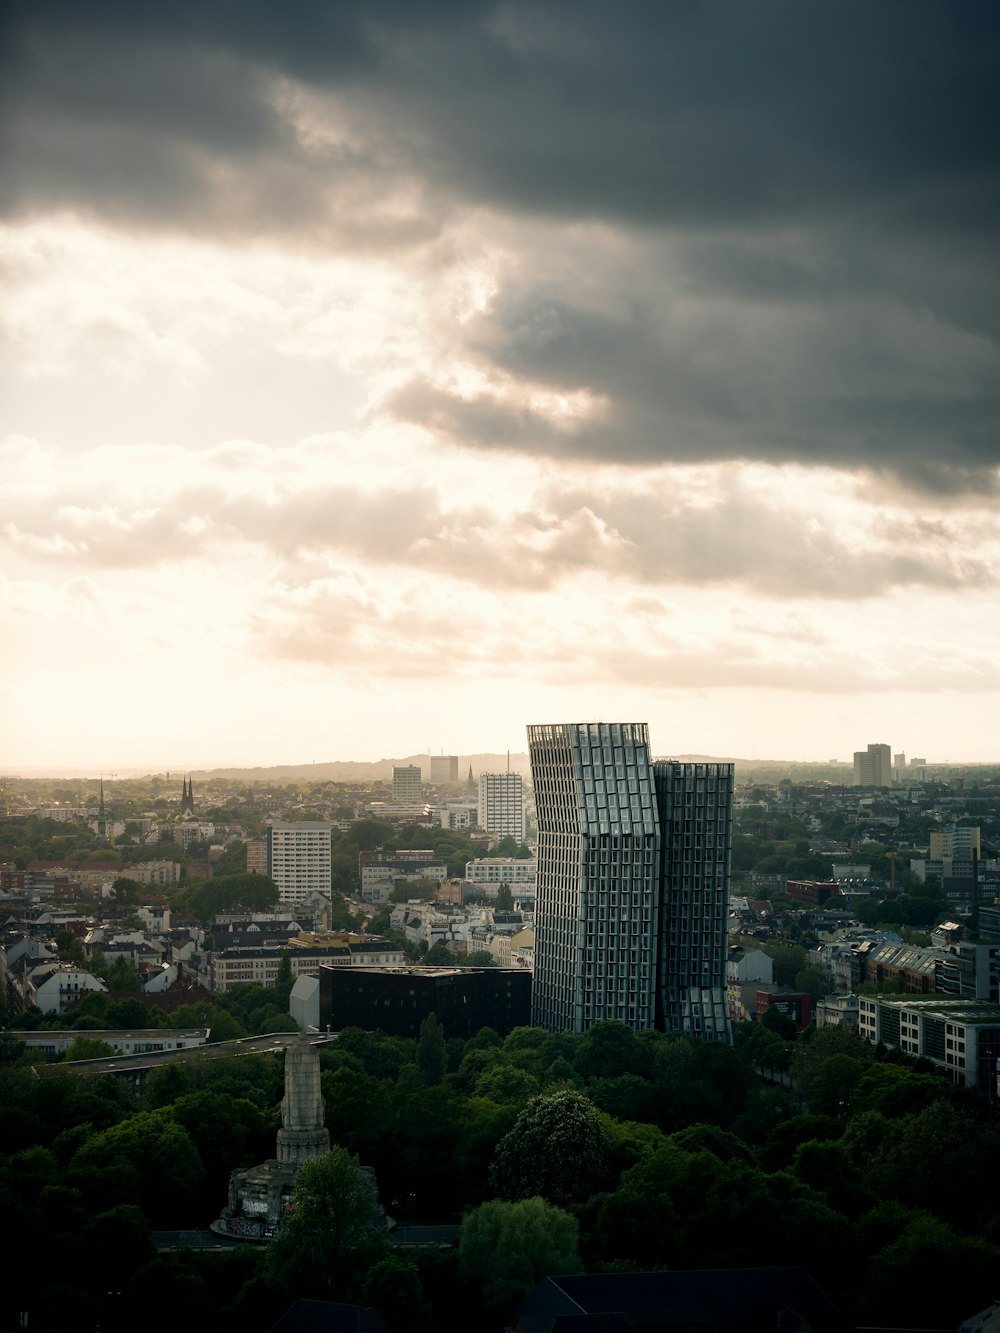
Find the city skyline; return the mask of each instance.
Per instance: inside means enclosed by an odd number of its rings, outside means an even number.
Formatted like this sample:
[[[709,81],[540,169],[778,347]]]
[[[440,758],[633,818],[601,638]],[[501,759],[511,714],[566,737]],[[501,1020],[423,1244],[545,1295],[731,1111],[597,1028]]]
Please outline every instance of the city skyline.
[[[0,772],[92,772],[304,763],[460,749],[523,750],[525,726],[542,718],[643,716],[668,753],[843,762],[872,735],[938,763],[994,762],[999,673],[1000,316],[991,113],[999,97],[997,15],[989,6],[826,4],[813,0],[686,7],[558,1],[540,8],[477,0],[389,6],[172,6],[42,0],[7,7],[0,237],[6,296],[0,314]]]

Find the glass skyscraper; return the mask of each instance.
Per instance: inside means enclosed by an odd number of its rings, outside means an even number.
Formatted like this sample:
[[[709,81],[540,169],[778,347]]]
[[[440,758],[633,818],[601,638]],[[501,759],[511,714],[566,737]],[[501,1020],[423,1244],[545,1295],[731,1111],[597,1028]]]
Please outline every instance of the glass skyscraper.
[[[616,1019],[636,1028],[655,1028],[728,1041],[725,991],[727,908],[733,777],[732,764],[653,762],[645,723],[581,723],[531,726],[528,735],[538,828],[535,964],[531,1022],[553,1031],[583,1031],[601,1020]]]

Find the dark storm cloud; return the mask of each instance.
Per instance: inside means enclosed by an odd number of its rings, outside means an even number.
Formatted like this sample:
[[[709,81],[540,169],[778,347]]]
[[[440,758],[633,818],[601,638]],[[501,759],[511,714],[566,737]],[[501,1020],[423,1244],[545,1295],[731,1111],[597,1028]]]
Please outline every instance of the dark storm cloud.
[[[393,399],[393,411],[481,446],[622,459],[794,459],[888,471],[921,485],[956,490],[984,484],[1000,459],[997,244],[1000,192],[995,126],[1000,120],[1000,12],[990,0],[844,0],[708,0],[700,5],[572,0],[543,5],[393,2],[373,6],[312,0],[285,7],[257,0],[181,0],[168,4],[26,0],[7,6],[2,207],[10,214],[64,207],[146,225],[231,234],[295,236],[340,247],[413,247],[473,206],[544,224],[598,222],[640,238],[651,270],[608,274],[602,294],[598,258],[580,264],[595,271],[596,297],[579,301],[571,277],[550,280],[525,242],[519,281],[507,280],[491,312],[458,334],[456,351],[495,373],[557,391],[584,390],[606,401],[592,425],[558,429],[522,400],[457,399],[432,382],[414,382]],[[338,135],[312,137],[294,124],[280,93],[288,86],[335,98]],[[676,288],[710,312],[695,323],[664,313],[655,290],[660,249],[673,255]]]
[[[880,217],[967,232],[996,223],[997,15],[990,3],[824,3],[814,0],[773,0],[765,6],[730,0],[692,6],[636,1],[615,5],[577,0],[542,5],[381,3],[377,6],[310,0],[288,7],[250,0],[154,3],[23,0],[8,7],[6,80],[10,105],[77,113],[81,122],[111,115],[208,151],[271,146],[280,134],[260,86],[259,74],[274,74],[349,93],[366,122],[426,149],[425,169],[474,200],[566,214],[708,224],[762,214],[780,218],[817,208],[847,213],[863,205]]]
[[[465,397],[426,380],[415,380],[397,390],[387,406],[397,415],[465,443],[568,456],[634,461],[755,458],[776,463],[791,460],[842,467],[893,471],[921,487],[960,491],[1000,460],[1000,358],[995,341],[927,309],[912,310],[899,293],[845,290],[824,300],[741,299],[719,284],[699,302],[657,308],[640,289],[648,274],[636,278],[632,309],[622,313],[576,306],[569,290],[524,289],[500,297],[486,314],[464,327],[464,351],[507,384],[528,382],[564,395],[586,390],[603,408],[569,423],[552,418],[527,395],[483,393]],[[618,289],[606,293],[607,308],[620,302]]]

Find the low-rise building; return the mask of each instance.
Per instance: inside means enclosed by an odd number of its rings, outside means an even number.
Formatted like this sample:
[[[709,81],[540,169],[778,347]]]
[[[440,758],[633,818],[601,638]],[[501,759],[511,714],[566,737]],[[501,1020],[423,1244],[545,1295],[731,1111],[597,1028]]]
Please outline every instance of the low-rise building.
[[[361,901],[374,903],[387,902],[398,882],[428,881],[436,885],[447,879],[447,867],[432,849],[408,849],[397,851],[378,850],[359,853],[359,870]]]
[[[943,956],[943,951],[904,944],[886,943],[877,946],[867,953],[863,965],[863,980],[874,983],[876,987],[890,988],[891,983],[902,983],[909,994],[933,994],[936,989],[936,975],[938,963]]]
[[[770,1010],[774,1010],[792,1019],[797,1029],[801,1031],[810,1026],[812,1021],[812,998],[808,993],[789,990],[777,987],[765,987],[757,986],[755,998],[756,1015],[760,1018]]]
[[[131,1031],[103,1030],[11,1031],[10,1035],[24,1043],[27,1049],[38,1052],[50,1059],[56,1059],[65,1053],[76,1039],[81,1036],[101,1041],[112,1047],[116,1055],[132,1055],[190,1049],[205,1045],[212,1029],[207,1028],[177,1029],[157,1028]]]
[[[840,895],[840,888],[836,881],[827,882],[787,880],[785,884],[785,890],[788,896],[793,901],[812,907],[822,907],[832,899],[837,899]]]
[[[832,995],[818,1001],[815,1010],[816,1027],[840,1027],[857,1029],[859,1022],[859,1000],[857,995],[849,994],[847,995]]]
[[[337,1031],[350,1026],[402,1036],[419,1036],[421,1023],[433,1012],[448,1037],[470,1038],[487,1025],[504,1037],[515,1027],[530,1025],[531,973],[524,969],[433,967],[361,968],[347,973],[336,966],[320,966],[320,1024]]]
[[[935,989],[936,993],[995,1003],[1000,1002],[1000,945],[984,943],[977,944],[961,943],[949,949],[938,959],[935,970]]]
[[[164,904],[150,904],[137,908],[136,914],[145,924],[148,931],[155,934],[164,934],[170,931],[171,915],[169,907]]]
[[[739,946],[731,946],[727,960],[727,1011],[732,1022],[741,1022],[751,1020],[757,1016],[757,988],[760,983],[767,985],[773,984],[773,960],[761,950],[749,949]]]
[[[956,1085],[979,1089],[994,1107],[1000,1105],[997,1082],[998,1061],[1000,1057],[1000,1006],[941,996],[919,997],[859,996],[859,1033],[869,1041],[895,1047],[913,1056],[924,1056],[948,1074]]]
[[[537,877],[537,860],[533,858],[486,857],[467,862],[465,873],[467,882],[482,889],[487,896],[493,896],[502,884],[506,884],[516,896],[519,888],[524,887],[534,890]]]
[[[181,866],[179,862],[166,859],[133,864],[122,867],[121,876],[143,885],[169,886],[180,882]]]
[[[293,977],[315,972],[323,962],[333,967],[350,968],[376,963],[387,966],[402,965],[405,956],[403,951],[380,937],[365,937],[348,934],[335,933],[325,937],[303,936],[290,940],[285,947],[235,947],[212,952],[209,962],[209,984],[212,991],[227,992],[238,984],[252,983],[269,986],[275,985],[283,958],[288,957]]]
[[[532,972],[534,968],[535,944],[535,933],[533,928],[527,927],[510,938],[510,966]]]
[[[43,1012],[63,1014],[74,1005],[89,991],[106,992],[107,986],[91,973],[69,964],[49,962],[40,964],[28,973],[23,993],[25,1008],[34,1005]]]

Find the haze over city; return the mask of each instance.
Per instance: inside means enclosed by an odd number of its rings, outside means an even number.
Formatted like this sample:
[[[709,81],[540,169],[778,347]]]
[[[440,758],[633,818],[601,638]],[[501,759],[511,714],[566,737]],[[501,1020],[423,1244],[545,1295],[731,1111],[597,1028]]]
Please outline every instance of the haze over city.
[[[659,752],[845,761],[868,741],[954,763],[993,760],[1000,674],[997,347],[996,8],[979,4],[545,4],[133,5],[42,0],[6,6],[0,247],[5,281],[0,378],[0,770],[191,768],[525,749],[525,723],[587,718],[648,720]]]

